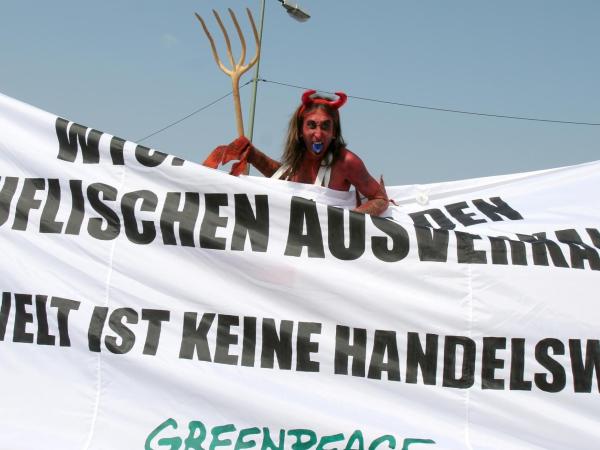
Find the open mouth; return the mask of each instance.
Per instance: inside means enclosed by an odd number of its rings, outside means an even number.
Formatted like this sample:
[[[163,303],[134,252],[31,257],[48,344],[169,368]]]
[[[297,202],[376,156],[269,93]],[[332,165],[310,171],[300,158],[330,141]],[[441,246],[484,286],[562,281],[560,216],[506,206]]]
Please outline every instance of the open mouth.
[[[321,153],[321,152],[323,149],[323,143],[321,142],[313,142],[312,145],[312,151],[317,154]]]

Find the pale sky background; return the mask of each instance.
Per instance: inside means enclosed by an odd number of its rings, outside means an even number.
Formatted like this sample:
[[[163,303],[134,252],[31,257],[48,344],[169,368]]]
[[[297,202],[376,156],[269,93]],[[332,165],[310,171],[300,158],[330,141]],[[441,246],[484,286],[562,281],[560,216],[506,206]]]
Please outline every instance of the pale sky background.
[[[600,124],[600,0],[457,0],[419,1],[297,0],[313,17],[303,24],[292,20],[277,0],[266,0],[260,77],[267,80],[393,102],[484,113]],[[84,0],[0,0],[0,92],[66,118],[135,142],[231,91],[230,80],[215,66],[207,40],[192,12],[203,14],[224,56],[222,36],[210,12],[213,7],[221,13],[233,41],[238,40],[225,9],[234,8],[247,37],[250,55],[254,50],[244,7],[249,7],[260,22],[259,0],[106,0],[93,2]],[[417,184],[528,171],[598,160],[600,127],[493,118],[395,106],[350,98],[341,111],[343,133],[351,149],[362,157],[373,176],[384,174],[387,185]],[[228,98],[141,143],[195,161],[200,161],[217,145],[231,141],[236,135],[232,98]],[[302,90],[261,81],[258,88],[254,143],[273,157],[279,157],[289,117],[299,102]],[[251,92],[251,85],[242,88],[242,105],[247,121]],[[242,78],[242,84],[252,78],[252,70]]]

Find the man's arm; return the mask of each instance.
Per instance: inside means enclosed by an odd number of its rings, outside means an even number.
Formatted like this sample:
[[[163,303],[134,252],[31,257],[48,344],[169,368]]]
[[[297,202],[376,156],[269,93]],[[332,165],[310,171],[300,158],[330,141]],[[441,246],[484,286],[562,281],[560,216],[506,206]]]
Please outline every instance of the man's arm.
[[[215,148],[202,164],[212,168],[216,168],[221,164],[223,165],[231,161],[240,161],[232,166],[231,174],[236,176],[244,172],[247,162],[251,164],[265,176],[268,177],[272,176],[281,165],[280,163],[272,159],[254,147],[246,137],[243,136],[238,138],[229,144]]]
[[[379,215],[386,211],[388,207],[389,201],[382,179],[379,183],[370,175],[361,159],[353,153],[348,151],[345,166],[347,179],[355,188],[358,192],[369,200],[353,209],[353,211],[373,215]]]
[[[269,157],[252,145],[248,157],[248,162],[254,166],[258,171],[266,177],[270,177],[281,167],[281,163],[278,162]]]

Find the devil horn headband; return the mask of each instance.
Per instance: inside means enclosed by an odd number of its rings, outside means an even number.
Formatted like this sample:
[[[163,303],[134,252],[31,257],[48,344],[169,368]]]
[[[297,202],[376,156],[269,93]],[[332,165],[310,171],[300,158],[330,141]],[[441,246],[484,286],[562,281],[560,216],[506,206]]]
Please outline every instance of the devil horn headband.
[[[308,90],[303,93],[302,98],[302,104],[304,109],[314,104],[322,104],[327,105],[333,109],[339,109],[346,103],[347,99],[347,95],[342,92],[335,92],[335,94],[338,98],[335,100],[330,100],[322,98],[315,98],[311,97],[316,93],[316,90]]]

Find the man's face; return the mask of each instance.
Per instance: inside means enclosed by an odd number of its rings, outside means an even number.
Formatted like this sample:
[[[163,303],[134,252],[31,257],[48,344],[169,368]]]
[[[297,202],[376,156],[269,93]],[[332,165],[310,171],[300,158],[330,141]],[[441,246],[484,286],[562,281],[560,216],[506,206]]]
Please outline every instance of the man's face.
[[[317,109],[308,113],[304,117],[302,129],[302,136],[307,150],[311,155],[318,156],[322,156],[326,151],[333,139],[335,138],[334,133],[333,118],[322,109]]]

